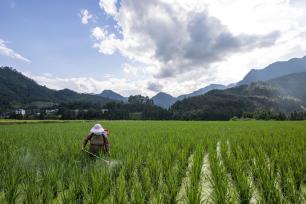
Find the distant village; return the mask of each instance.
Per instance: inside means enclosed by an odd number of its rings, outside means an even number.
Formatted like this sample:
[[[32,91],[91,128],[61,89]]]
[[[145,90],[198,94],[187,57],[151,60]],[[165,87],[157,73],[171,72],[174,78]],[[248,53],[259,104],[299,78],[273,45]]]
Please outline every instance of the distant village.
[[[65,110],[57,108],[51,108],[49,109],[18,109],[4,113],[0,113],[0,118],[7,119],[71,119],[86,118],[86,114],[94,112],[95,114],[99,113],[101,117],[106,114],[109,110],[107,109],[94,110],[86,109],[75,109]]]
[[[140,95],[130,96],[128,102],[121,102],[113,101],[106,104],[88,102],[84,102],[80,101],[56,104],[51,107],[46,108],[40,107],[41,108],[31,106],[20,108],[12,109],[0,110],[0,118],[5,119],[42,120],[58,120],[79,120],[86,119],[84,120],[99,119],[119,120],[128,119],[140,120],[143,119],[171,119],[171,113],[167,110],[153,104],[153,101],[147,97],[144,97]]]

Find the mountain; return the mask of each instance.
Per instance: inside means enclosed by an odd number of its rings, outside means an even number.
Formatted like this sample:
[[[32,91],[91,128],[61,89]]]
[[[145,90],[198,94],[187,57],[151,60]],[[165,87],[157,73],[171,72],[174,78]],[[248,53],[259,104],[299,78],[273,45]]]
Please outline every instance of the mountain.
[[[181,99],[197,96],[202,95],[212,90],[223,90],[227,88],[226,86],[219,84],[211,84],[205,87],[195,91],[189,94],[182,95],[178,97],[178,100],[183,100]]]
[[[302,58],[295,58],[291,59],[288,61],[284,61],[276,62],[270,65],[263,69],[252,69],[241,81],[237,83],[237,86],[245,84],[250,84],[251,82],[260,81],[265,81],[282,76],[288,75],[293,73],[304,72],[306,71],[306,56]]]
[[[49,106],[60,103],[73,102],[82,102],[99,103],[103,104],[114,100],[126,102],[127,98],[111,90],[105,90],[100,94],[96,95],[92,94],[80,94],[68,89],[57,91],[39,85],[34,81],[30,79],[13,69],[6,67],[0,67],[0,107],[10,108],[36,106],[40,107]],[[273,79],[277,80],[277,86],[280,86],[288,81],[286,77],[293,78],[289,74],[306,72],[306,56],[302,58],[295,58],[288,61],[280,62],[276,62],[261,70],[251,70],[240,82],[226,86],[218,84],[212,84],[191,93],[178,96],[177,98],[162,92],[152,97],[153,102],[157,105],[164,108],[168,108],[178,101],[207,94],[213,90],[219,90],[232,89],[228,92],[219,92],[222,93],[231,93],[231,91],[237,92],[241,89],[234,89],[244,85],[249,85],[253,82],[264,81],[270,80],[269,83],[274,85]],[[291,87],[295,87],[295,81],[289,80],[288,84],[286,84],[287,88],[282,87],[282,91],[289,91],[283,93],[299,99],[300,96],[296,94],[296,88],[287,89]],[[299,93],[303,97],[303,93]],[[279,78],[280,77],[284,77],[286,78]]]
[[[213,90],[220,90],[229,89],[238,86],[252,83],[253,82],[261,81],[265,81],[295,73],[305,72],[306,70],[306,56],[302,57],[304,58],[294,58],[288,61],[278,62],[276,62],[270,65],[263,69],[258,70],[254,69],[251,70],[240,82],[231,84],[227,86],[222,85],[218,84],[212,84],[193,92],[189,94],[182,95],[178,97],[177,96],[177,100],[183,100],[183,99],[201,95],[205,94],[210,91]],[[167,103],[170,104],[170,102]]]
[[[179,100],[183,100],[183,99],[200,95],[202,95],[208,92],[209,91],[216,89],[218,90],[222,90],[226,88],[226,86],[218,84],[211,84],[207,86],[191,93],[189,94],[181,95],[177,97],[174,97],[169,94],[162,92],[159,93],[150,99],[154,100],[153,101],[155,105],[165,108],[168,108],[177,101]]]
[[[276,112],[280,112],[289,113],[295,110],[302,110],[306,103],[306,93],[305,89],[306,85],[306,72],[301,72],[280,77],[264,82],[254,82],[250,84],[236,87],[224,90],[212,90],[204,95],[188,98],[181,101],[177,101],[171,108],[174,118],[178,119],[209,120],[227,120],[232,117],[235,116],[241,117],[244,112],[253,112],[259,110],[268,110]]]
[[[251,70],[240,82],[231,84],[227,86],[222,85],[218,84],[212,84],[193,92],[189,94],[182,95],[178,97],[177,98],[178,101],[187,98],[203,95],[212,90],[220,90],[229,89],[237,86],[249,84],[253,82],[261,81],[265,81],[295,73],[299,73],[304,72],[306,71],[306,56],[302,57],[304,58],[294,58],[288,61],[284,61],[276,62],[270,65],[263,69],[258,70],[254,69]],[[171,104],[169,100],[168,103],[164,102],[164,104]]]
[[[155,105],[165,108],[169,108],[171,105],[177,101],[177,98],[174,97],[166,93],[162,92],[159,93],[150,99],[154,100],[153,101]]]
[[[104,104],[113,100],[102,97],[88,94],[80,94],[69,89],[65,89],[57,91],[38,84],[33,80],[27,77],[15,70],[9,67],[0,67],[0,109],[7,109],[23,107],[49,107],[56,104],[60,103],[75,102],[82,102],[99,103]]]
[[[127,100],[127,98],[111,90],[103,90],[101,94],[98,94],[101,96],[105,98],[111,99],[114,100],[126,102]]]

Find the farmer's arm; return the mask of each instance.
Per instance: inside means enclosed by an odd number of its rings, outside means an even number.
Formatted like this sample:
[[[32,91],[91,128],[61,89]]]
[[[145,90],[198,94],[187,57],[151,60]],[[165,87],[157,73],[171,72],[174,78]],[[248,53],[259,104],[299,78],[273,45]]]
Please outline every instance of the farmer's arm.
[[[82,142],[81,147],[82,150],[85,149],[86,145],[91,138],[92,136],[91,132],[90,134],[89,134],[84,138]]]

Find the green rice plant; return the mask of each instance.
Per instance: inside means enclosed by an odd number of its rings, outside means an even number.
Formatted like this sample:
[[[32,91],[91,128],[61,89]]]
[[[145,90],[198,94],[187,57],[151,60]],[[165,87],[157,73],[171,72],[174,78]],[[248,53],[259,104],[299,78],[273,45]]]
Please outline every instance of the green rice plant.
[[[217,154],[216,150],[213,146],[209,146],[209,160],[212,173],[212,176],[211,181],[213,189],[213,194],[212,199],[214,203],[230,203],[230,199],[229,184],[227,177],[227,173],[225,168],[219,160]]]
[[[258,150],[257,155],[253,155],[255,156],[255,162],[251,168],[252,168],[252,174],[253,172],[255,182],[262,195],[263,202],[268,203],[280,203],[282,202],[282,198],[280,192],[278,188],[277,177],[274,170],[275,168],[275,162],[273,161],[269,161],[266,156],[262,150]]]
[[[113,195],[114,203],[123,204],[128,202],[127,189],[126,189],[125,172],[123,168],[120,172],[115,185],[112,190]]]
[[[18,197],[20,193],[20,184],[22,180],[21,178],[22,176],[20,170],[15,167],[14,167],[8,171],[10,171],[10,172],[4,175],[1,180],[2,180],[3,184],[3,189],[5,196],[5,201],[9,204],[17,203],[16,202]]]
[[[189,185],[186,186],[187,202],[185,202],[191,204],[196,203],[201,203],[201,189],[200,185],[201,173],[203,158],[203,151],[204,153],[203,145],[198,145],[195,153],[193,159],[193,163],[191,171],[189,178],[190,178],[190,182]]]
[[[24,124],[0,125],[0,202],[9,203],[109,203],[175,203],[188,167],[188,159],[194,153],[194,164],[188,179],[190,184],[187,190],[189,203],[200,203],[199,194],[201,190],[199,183],[199,177],[204,151],[208,150],[211,179],[212,203],[228,203],[237,202],[232,194],[232,185],[237,189],[240,203],[248,202],[255,186],[259,195],[259,201],[263,203],[305,203],[306,186],[305,137],[306,133],[305,122],[246,121],[228,122],[174,121],[101,121],[102,125],[111,130],[111,159],[119,164],[108,168],[104,163],[89,160],[88,155],[83,155],[80,150],[80,143],[89,130],[96,121],[86,122],[77,121],[72,123]],[[216,144],[220,141],[221,151],[216,152]],[[226,145],[228,140],[230,147]]]
[[[149,153],[148,158],[148,164],[150,180],[152,184],[154,191],[156,191],[158,189],[159,185],[159,180],[162,169],[161,168],[161,162],[160,160],[155,158]]]
[[[56,202],[71,203],[82,203],[84,200],[84,195],[86,191],[86,181],[83,180],[81,174],[75,174],[75,176],[73,180],[72,179],[69,186],[66,186],[64,183],[60,183],[58,187],[59,189],[57,196],[54,200],[58,201]]]
[[[231,146],[231,150],[230,150],[228,145],[223,142],[221,146],[221,150],[222,158],[224,162],[224,164],[232,179],[234,184],[236,187],[238,191],[239,197],[239,202],[243,204],[251,203],[250,202],[253,193],[252,190],[248,173],[246,168],[245,165],[244,159],[242,158],[242,154],[244,154],[240,151],[238,144],[235,144]]]
[[[42,169],[41,173],[42,179],[40,183],[41,189],[46,188],[46,190],[43,190],[41,193],[41,200],[43,203],[47,203],[51,200],[56,198],[58,194],[58,187],[57,185],[58,179],[57,177],[58,173],[57,170],[59,169],[52,165],[48,166],[50,167],[46,167]]]
[[[135,171],[132,178],[132,185],[130,186],[131,190],[131,203],[136,204],[141,204],[145,202],[145,195],[142,189],[141,182],[140,182],[136,171]]]
[[[152,199],[153,204],[154,202],[159,203],[169,203],[168,189],[167,185],[164,180],[164,175],[161,173],[159,177],[158,185],[158,189],[154,192]]]
[[[175,203],[176,199],[176,197],[180,184],[179,180],[178,182],[178,177],[179,171],[177,166],[172,167],[174,168],[167,169],[169,170],[165,172],[164,178],[164,182],[166,185],[166,191],[164,197],[164,202],[169,203]]]
[[[142,168],[144,169],[138,169],[138,173],[140,185],[142,188],[142,193],[144,201],[144,202],[148,202],[150,199],[154,190],[154,187],[153,187],[150,175],[150,169],[147,167]]]
[[[301,203],[303,199],[302,195],[303,179],[305,175],[303,172],[303,169],[305,165],[305,162],[303,162],[303,147],[295,144],[288,140],[286,145],[282,144],[284,143],[279,144],[280,151],[275,153],[274,157],[278,162],[278,168],[280,184],[281,191],[283,196],[288,202],[295,203]],[[295,148],[296,152],[295,154],[290,154],[293,148]]]
[[[94,169],[92,173],[91,171],[87,176],[88,176],[88,186],[84,194],[85,199],[86,203],[90,203],[94,204],[96,203],[100,203],[109,195],[110,191],[111,180],[109,176],[108,171],[105,169]]]

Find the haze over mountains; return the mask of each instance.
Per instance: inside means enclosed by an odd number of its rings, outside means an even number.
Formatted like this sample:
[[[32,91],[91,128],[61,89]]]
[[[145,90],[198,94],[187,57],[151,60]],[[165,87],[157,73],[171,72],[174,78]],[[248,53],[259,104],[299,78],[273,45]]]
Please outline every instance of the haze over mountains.
[[[177,97],[173,97],[173,96],[169,94],[164,92],[160,92],[151,98],[153,100],[154,104],[164,108],[168,108],[178,100],[182,100],[186,98],[192,97],[204,94],[212,90],[223,90],[229,87],[219,84],[212,84],[188,94],[181,95]],[[98,95],[114,100],[126,102],[128,98],[121,95],[111,90],[105,90],[100,94]]]
[[[189,94],[182,95],[176,98],[179,100],[200,95],[202,95],[212,90],[223,90],[227,88],[228,87],[220,84],[211,84],[205,87],[195,91]]]
[[[232,113],[241,113],[242,110],[254,110],[257,108],[267,108],[287,112],[297,108],[305,107],[306,96],[305,85],[306,79],[306,56],[302,58],[295,58],[288,61],[274,63],[261,70],[252,70],[239,82],[235,85],[226,86],[218,84],[212,84],[191,93],[175,97],[163,92],[161,92],[152,97],[154,104],[167,109],[173,105],[172,109],[182,114],[195,109],[200,110],[209,110],[202,107],[213,109],[217,108],[221,110],[224,108],[228,109],[233,103],[236,108],[240,106],[240,110]],[[56,91],[40,85],[31,79],[12,69],[7,67],[0,68],[0,94],[1,98],[0,103],[1,108],[24,107],[47,107],[58,103],[77,102],[88,102],[105,104],[112,101],[120,101],[127,102],[127,98],[111,90],[105,90],[100,94],[95,95],[91,94],[81,94],[67,89]]]
[[[252,69],[242,80],[235,84],[231,84],[227,86],[219,84],[211,84],[205,87],[188,94],[186,94],[176,97],[174,97],[167,93],[161,92],[152,97],[152,99],[156,105],[160,106],[164,108],[168,108],[177,101],[192,97],[201,95],[205,94],[210,91],[215,90],[222,90],[233,87],[243,85],[249,84],[253,82],[260,81],[265,81],[294,73],[297,73],[306,71],[306,55],[302,58],[293,58],[288,61],[284,61],[276,62],[262,69]],[[100,94],[103,96],[111,99],[123,101],[126,100],[124,97],[112,91],[112,94]]]

